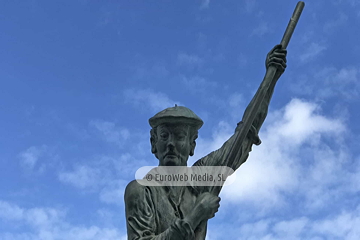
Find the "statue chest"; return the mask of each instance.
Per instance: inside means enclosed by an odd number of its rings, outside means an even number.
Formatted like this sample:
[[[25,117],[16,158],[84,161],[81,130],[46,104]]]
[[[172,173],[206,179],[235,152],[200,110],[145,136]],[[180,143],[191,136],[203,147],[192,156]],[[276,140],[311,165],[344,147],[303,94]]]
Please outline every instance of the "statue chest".
[[[156,223],[157,227],[156,232],[160,233],[164,231],[170,227],[177,219],[182,219],[186,216],[193,210],[195,203],[197,199],[197,195],[191,188],[187,187],[179,187],[172,189],[165,187],[157,187],[156,191],[153,192],[157,194],[153,198],[156,211]],[[206,230],[206,226],[195,230],[196,235],[196,239],[205,239]]]

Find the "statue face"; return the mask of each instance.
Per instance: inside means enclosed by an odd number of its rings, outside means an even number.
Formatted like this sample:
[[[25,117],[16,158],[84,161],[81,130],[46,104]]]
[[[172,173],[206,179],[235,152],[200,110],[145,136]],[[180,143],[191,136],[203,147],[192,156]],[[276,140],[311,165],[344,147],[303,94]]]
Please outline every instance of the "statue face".
[[[185,125],[177,124],[162,124],[157,127],[156,155],[159,160],[159,166],[186,166],[189,155],[192,147],[190,143],[190,132],[189,126]]]

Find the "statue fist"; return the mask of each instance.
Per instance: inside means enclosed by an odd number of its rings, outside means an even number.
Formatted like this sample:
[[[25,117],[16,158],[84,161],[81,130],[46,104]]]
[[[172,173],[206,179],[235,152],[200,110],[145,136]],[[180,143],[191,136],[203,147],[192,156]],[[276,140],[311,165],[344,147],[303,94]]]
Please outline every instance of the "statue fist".
[[[197,215],[202,216],[204,221],[211,218],[214,217],[216,212],[217,212],[220,205],[219,203],[221,199],[217,196],[207,192],[202,194],[198,197],[198,198],[195,204],[195,211],[197,211]]]
[[[284,72],[287,65],[286,66],[287,59],[286,61],[287,50],[283,48],[282,48],[281,44],[277,44],[267,55],[266,62],[266,68],[267,70],[269,66],[274,66],[277,68],[277,72],[282,74]]]

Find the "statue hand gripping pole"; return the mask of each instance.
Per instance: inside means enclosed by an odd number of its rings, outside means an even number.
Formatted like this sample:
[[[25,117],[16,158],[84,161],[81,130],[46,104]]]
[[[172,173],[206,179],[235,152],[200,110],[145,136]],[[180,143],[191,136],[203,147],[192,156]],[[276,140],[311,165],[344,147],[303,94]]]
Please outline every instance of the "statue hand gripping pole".
[[[234,143],[231,148],[227,158],[225,166],[233,167],[233,161],[239,158],[242,144],[250,129],[254,121],[263,100],[271,84],[275,79],[274,79],[277,69],[274,65],[270,65],[267,70],[264,78],[255,96],[254,103],[250,108],[248,113],[244,115],[243,120],[242,118],[243,123],[242,127],[237,134]],[[305,4],[301,1],[299,1],[289,22],[285,32],[281,41],[282,48],[287,48],[288,44],[296,26],[301,14]],[[216,195],[220,193],[222,186],[214,186],[211,190],[212,193]]]

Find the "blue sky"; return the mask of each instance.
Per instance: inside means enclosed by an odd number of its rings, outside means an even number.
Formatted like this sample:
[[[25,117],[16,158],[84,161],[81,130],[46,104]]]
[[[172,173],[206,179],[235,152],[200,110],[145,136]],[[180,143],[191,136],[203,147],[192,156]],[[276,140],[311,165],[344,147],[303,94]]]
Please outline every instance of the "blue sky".
[[[191,109],[204,120],[205,124],[200,130],[194,157],[190,158],[189,164],[219,147],[232,133],[265,74],[265,56],[272,47],[279,43],[297,1],[280,1],[251,0],[237,1],[194,0],[174,1],[40,1],[3,0],[0,9],[0,109],[1,113],[0,156],[0,240],[117,240],[126,239],[123,193],[127,183],[133,179],[138,168],[159,163],[150,151],[148,119],[161,110],[177,103]],[[288,68],[277,85],[267,118],[259,134],[263,144],[254,147],[247,162],[238,169],[235,183],[223,188],[221,207],[215,218],[209,221],[208,240],[224,239],[220,236],[225,233],[228,239],[350,239],[360,239],[360,114],[360,52],[358,31],[360,22],[360,2],[353,0],[318,0],[307,2],[298,26],[288,47]]]

